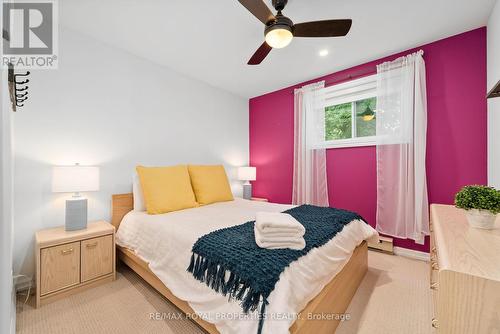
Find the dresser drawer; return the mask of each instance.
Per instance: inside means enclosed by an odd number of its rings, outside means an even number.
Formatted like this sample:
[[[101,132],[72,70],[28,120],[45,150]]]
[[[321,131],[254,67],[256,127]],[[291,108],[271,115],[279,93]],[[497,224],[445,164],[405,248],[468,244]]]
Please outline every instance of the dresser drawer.
[[[101,237],[88,239],[81,242],[81,279],[82,283],[111,273],[113,272],[113,236],[111,235]]]
[[[40,262],[41,266],[40,279],[40,291],[41,295],[45,295],[80,283],[80,242],[66,244],[47,248],[40,249]]]

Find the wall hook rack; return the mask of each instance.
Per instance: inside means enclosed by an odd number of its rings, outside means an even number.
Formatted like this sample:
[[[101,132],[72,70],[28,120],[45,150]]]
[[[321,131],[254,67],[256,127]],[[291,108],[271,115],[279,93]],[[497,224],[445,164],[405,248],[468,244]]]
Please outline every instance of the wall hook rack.
[[[496,98],[500,97],[500,80],[491,90],[488,94],[487,98]]]
[[[10,63],[8,67],[8,71],[9,93],[13,110],[15,113],[18,107],[23,107],[25,102],[28,98],[28,85],[29,81],[26,77],[30,75],[29,70],[25,73],[14,73],[14,66]]]

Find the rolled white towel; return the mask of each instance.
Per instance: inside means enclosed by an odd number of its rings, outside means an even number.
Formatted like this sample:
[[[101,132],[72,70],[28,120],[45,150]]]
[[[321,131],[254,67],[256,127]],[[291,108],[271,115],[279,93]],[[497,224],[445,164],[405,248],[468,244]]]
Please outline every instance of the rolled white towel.
[[[266,236],[270,236],[282,238],[291,238],[302,237],[305,233],[305,229],[303,225],[290,215],[285,213],[263,212],[257,212],[255,226],[259,231],[261,235]]]
[[[306,245],[305,240],[302,236],[289,237],[291,236],[280,237],[263,235],[255,223],[254,230],[256,244],[261,248],[272,249],[287,249],[287,248],[295,250],[301,250],[305,248]]]

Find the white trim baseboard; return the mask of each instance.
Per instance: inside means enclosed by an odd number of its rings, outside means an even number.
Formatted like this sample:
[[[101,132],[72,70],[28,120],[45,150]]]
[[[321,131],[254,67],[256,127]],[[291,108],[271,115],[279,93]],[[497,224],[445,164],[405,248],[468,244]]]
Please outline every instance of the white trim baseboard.
[[[12,290],[11,304],[11,308],[10,313],[11,311],[10,318],[10,332],[11,334],[15,334],[16,332],[16,315],[17,317],[16,310],[16,292],[14,288]]]
[[[430,254],[428,253],[417,251],[399,247],[394,247],[393,253],[396,255],[405,257],[422,261],[429,262],[430,260]]]

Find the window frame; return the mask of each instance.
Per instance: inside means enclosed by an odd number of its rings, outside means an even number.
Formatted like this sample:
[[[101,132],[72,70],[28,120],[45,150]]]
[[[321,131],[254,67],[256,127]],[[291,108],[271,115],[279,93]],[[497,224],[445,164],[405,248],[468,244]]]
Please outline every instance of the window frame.
[[[356,134],[356,101],[377,97],[376,91],[377,85],[377,75],[373,74],[359,79],[352,80],[348,82],[324,88],[325,100],[324,108],[345,103],[352,103],[351,116],[351,131],[352,138],[331,140],[325,140],[318,144],[319,148],[342,148],[353,147],[372,146],[376,145],[377,136],[354,137]]]

